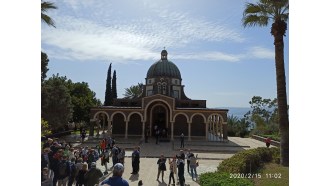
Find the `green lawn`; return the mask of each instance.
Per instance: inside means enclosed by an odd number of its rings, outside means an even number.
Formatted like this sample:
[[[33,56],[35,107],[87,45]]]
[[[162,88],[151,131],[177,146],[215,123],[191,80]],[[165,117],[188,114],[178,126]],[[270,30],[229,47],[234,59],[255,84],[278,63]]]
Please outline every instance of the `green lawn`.
[[[261,178],[255,178],[254,181],[255,185],[258,186],[285,186],[289,185],[289,169],[288,167],[284,167],[278,164],[272,163],[268,163],[260,170]],[[276,177],[278,178],[270,178],[269,174],[270,175],[278,176]]]

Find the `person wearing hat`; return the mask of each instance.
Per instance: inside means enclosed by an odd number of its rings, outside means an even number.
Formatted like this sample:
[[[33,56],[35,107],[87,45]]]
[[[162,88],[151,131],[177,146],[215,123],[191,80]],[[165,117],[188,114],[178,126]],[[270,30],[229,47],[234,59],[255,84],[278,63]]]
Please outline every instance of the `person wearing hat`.
[[[98,168],[97,169],[96,164],[97,163],[93,162],[91,163],[91,167],[85,175],[84,174],[85,184],[87,186],[94,186],[99,183],[99,180],[103,175],[102,171]]]
[[[100,185],[104,185],[125,186],[129,186],[128,182],[124,179],[123,180],[122,176],[124,172],[124,167],[121,163],[117,163],[114,165],[113,172],[113,176],[103,181]]]

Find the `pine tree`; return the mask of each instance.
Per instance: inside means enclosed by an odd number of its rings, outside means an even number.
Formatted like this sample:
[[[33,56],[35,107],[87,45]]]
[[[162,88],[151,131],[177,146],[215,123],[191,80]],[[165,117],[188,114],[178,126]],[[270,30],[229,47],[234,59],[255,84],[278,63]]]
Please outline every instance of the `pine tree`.
[[[106,86],[105,97],[104,106],[108,106],[112,105],[112,97],[111,82],[111,71],[112,63],[110,63],[110,65],[108,69],[107,79],[106,82]]]
[[[116,70],[114,70],[114,72],[112,80],[112,102],[113,100],[113,99],[117,98],[117,94],[116,79]]]

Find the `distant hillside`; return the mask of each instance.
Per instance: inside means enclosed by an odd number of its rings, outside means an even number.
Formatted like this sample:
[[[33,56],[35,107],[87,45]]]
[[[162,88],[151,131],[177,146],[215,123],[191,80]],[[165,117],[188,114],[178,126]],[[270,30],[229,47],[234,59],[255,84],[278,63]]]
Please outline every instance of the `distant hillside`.
[[[242,118],[244,117],[244,113],[245,114],[251,109],[248,107],[215,107],[218,108],[227,109],[229,110],[228,115],[228,116],[233,115],[239,117],[237,118]]]

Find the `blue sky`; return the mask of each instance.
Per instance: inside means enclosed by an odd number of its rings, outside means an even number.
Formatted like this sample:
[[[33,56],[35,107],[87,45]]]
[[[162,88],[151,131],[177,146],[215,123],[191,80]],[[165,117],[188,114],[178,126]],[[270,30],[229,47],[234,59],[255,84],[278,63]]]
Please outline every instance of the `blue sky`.
[[[41,49],[48,54],[50,60],[49,65],[48,77],[57,73],[66,76],[76,82],[86,81],[103,103],[108,66],[112,61],[112,69],[117,71],[117,85],[118,97],[123,97],[124,89],[139,82],[144,82],[149,67],[156,61],[160,59],[160,53],[164,45],[169,53],[168,58],[177,65],[181,72],[186,95],[192,99],[207,99],[207,107],[249,107],[248,103],[254,95],[270,98],[276,98],[276,85],[273,38],[270,32],[270,26],[261,28],[257,27],[244,28],[241,23],[243,9],[246,2],[256,2],[254,1],[210,0],[206,1],[196,0],[184,0],[180,1],[168,0],[128,0],[114,1],[68,0],[57,0],[58,9],[47,12],[55,20],[56,28],[49,27],[43,23],[41,29]],[[287,82],[287,94],[289,97],[289,69],[288,64],[289,26],[285,40],[285,63]]]

